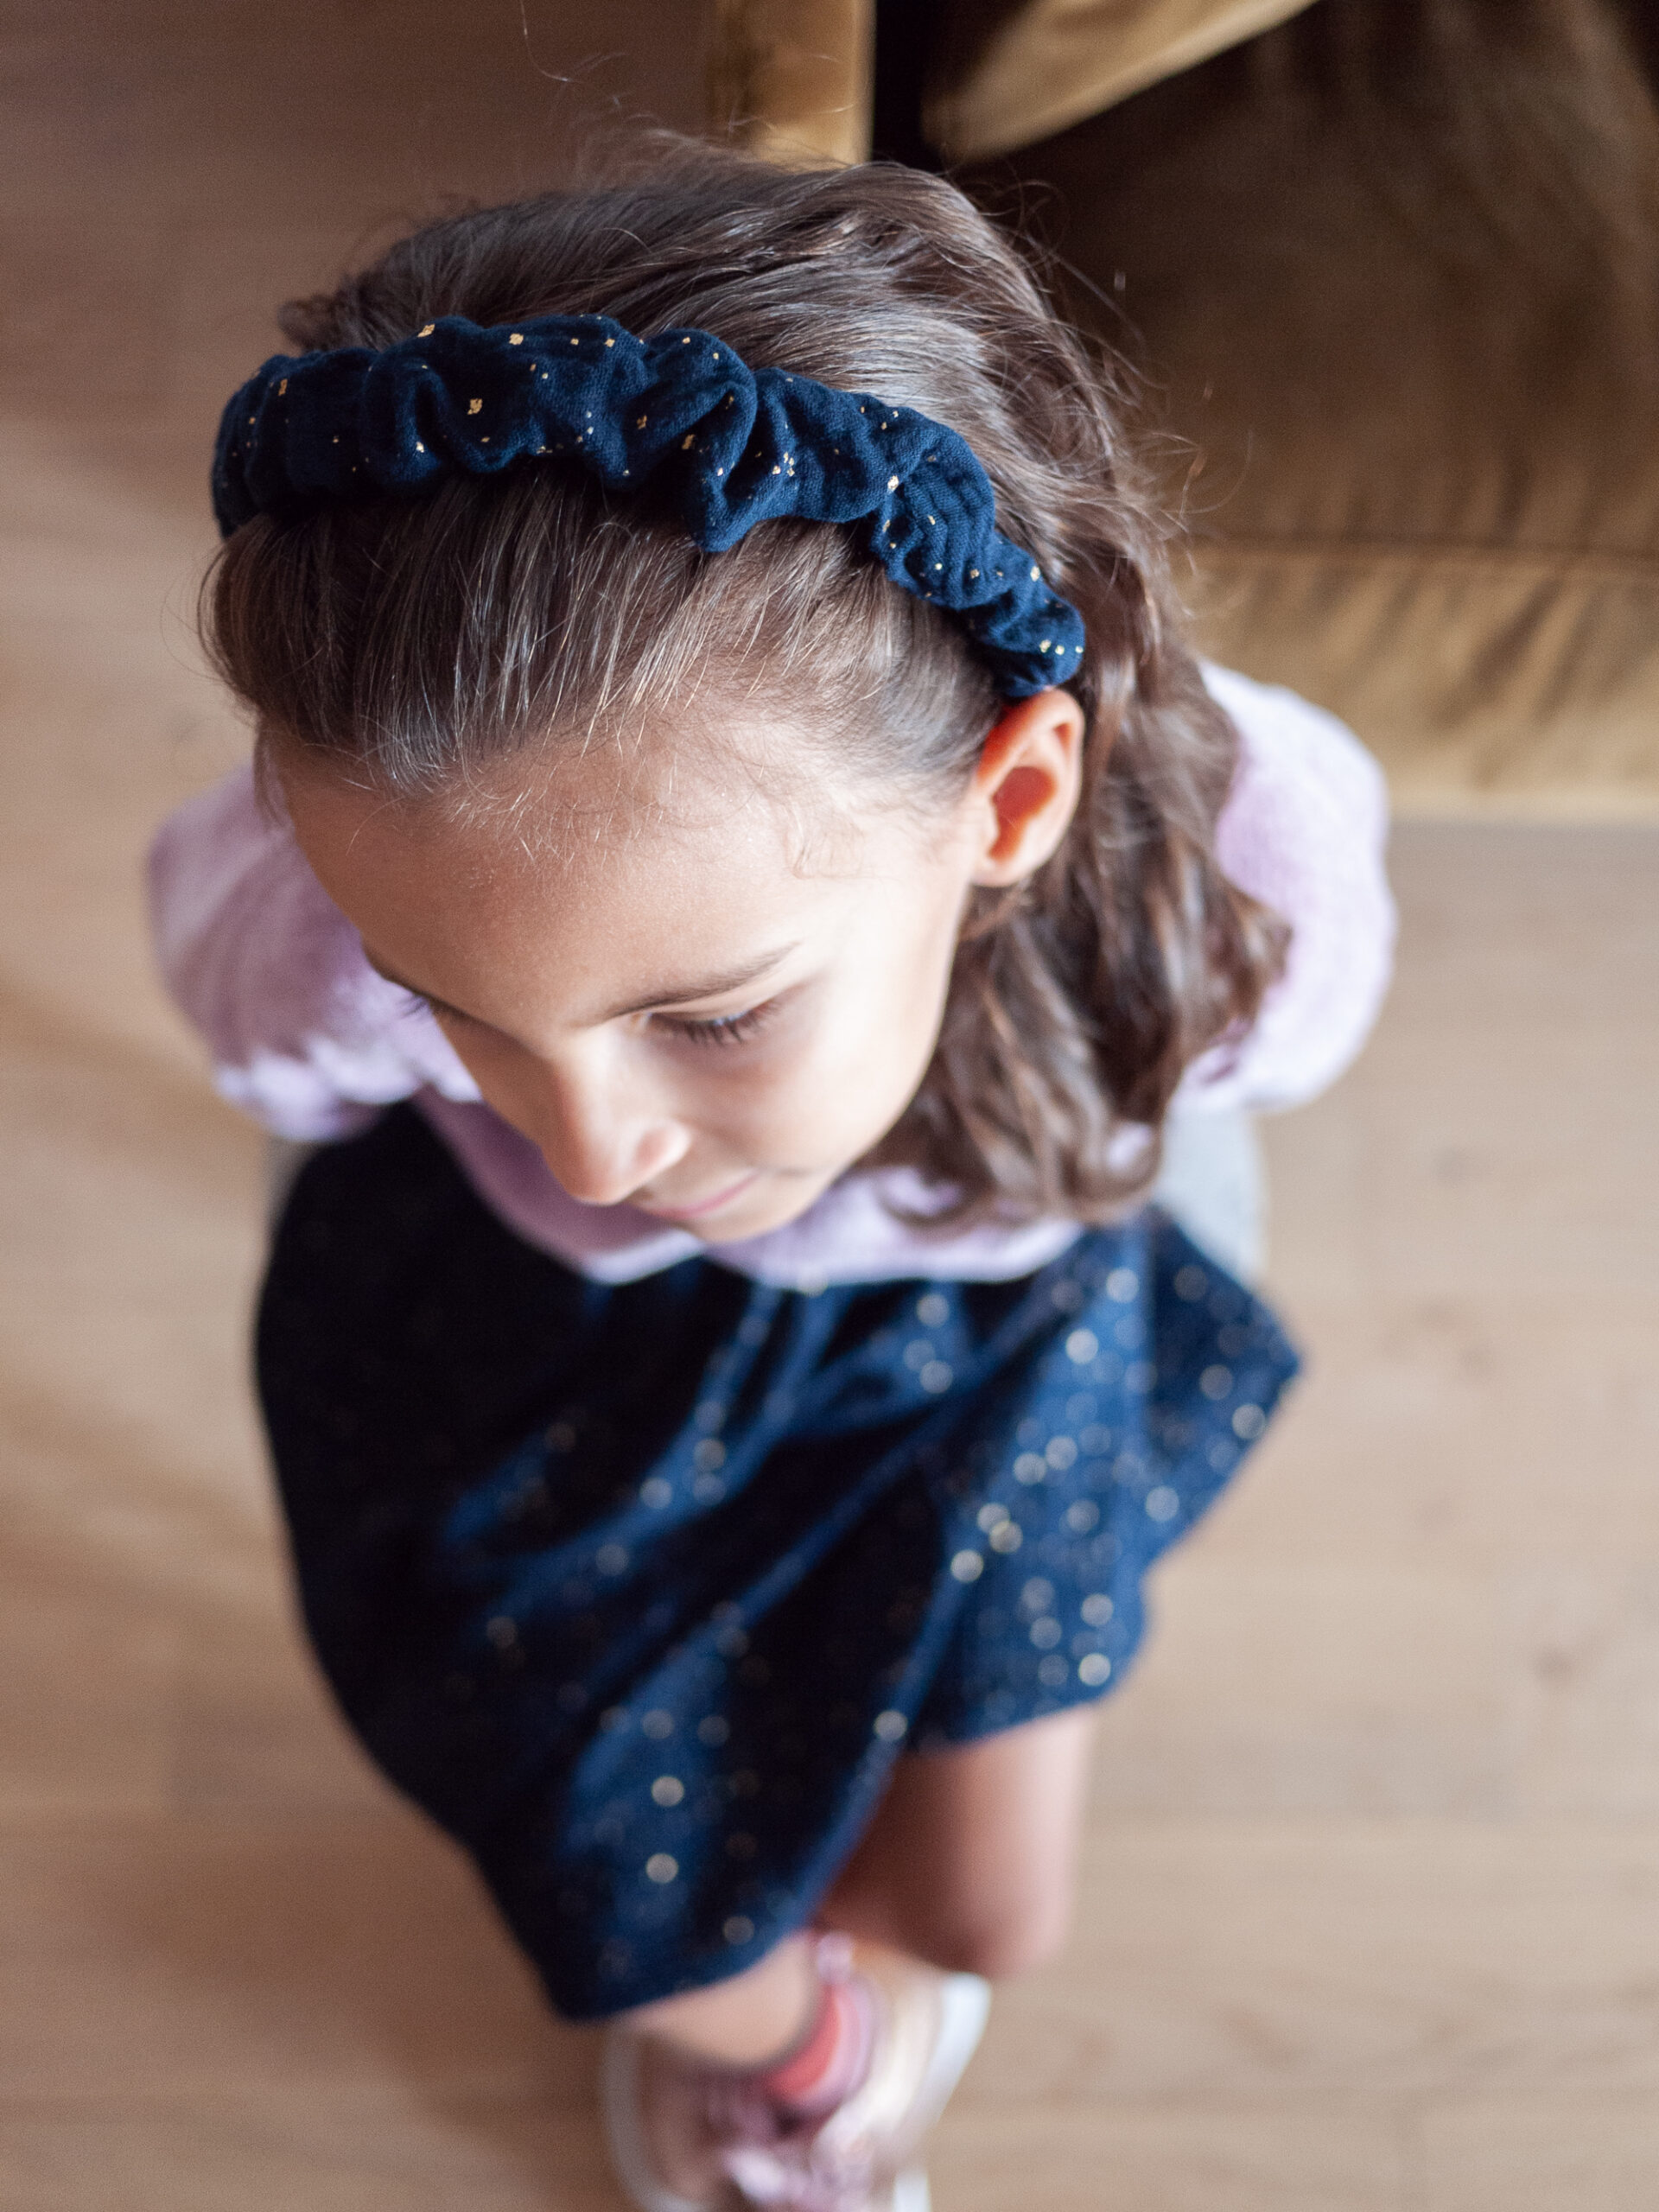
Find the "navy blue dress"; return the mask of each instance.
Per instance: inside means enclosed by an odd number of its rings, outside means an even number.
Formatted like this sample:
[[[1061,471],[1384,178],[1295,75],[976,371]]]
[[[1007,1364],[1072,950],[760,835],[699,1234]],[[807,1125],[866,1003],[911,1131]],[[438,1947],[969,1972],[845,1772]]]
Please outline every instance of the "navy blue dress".
[[[592,1283],[522,1242],[484,1206],[416,1110],[402,1107],[305,1166],[279,1223],[258,1317],[258,1376],[310,1636],[346,1713],[387,1775],[469,1849],[562,2014],[589,2019],[721,1979],[807,1921],[864,1828],[901,1751],[960,1743],[1098,1697],[1118,1682],[1142,1637],[1144,1572],[1214,1498],[1265,1427],[1297,1363],[1273,1315],[1156,1211],[1085,1236],[1040,1273],[1008,1284],[912,1281],[802,1293],[767,1287],[702,1258],[620,1287]]]

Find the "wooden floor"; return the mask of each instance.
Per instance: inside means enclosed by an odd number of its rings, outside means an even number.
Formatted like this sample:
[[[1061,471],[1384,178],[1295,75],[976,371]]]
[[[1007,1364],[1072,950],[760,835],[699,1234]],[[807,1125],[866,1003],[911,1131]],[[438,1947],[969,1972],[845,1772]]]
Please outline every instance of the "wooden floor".
[[[549,81],[582,54],[635,53],[588,73],[582,100],[626,91],[673,120],[694,121],[694,6],[340,0],[269,6],[12,7],[0,29],[0,248],[5,257],[0,442],[0,2207],[29,2212],[598,2212],[615,2206],[591,2116],[592,2042],[552,2024],[458,1857],[370,1776],[329,1713],[296,1638],[244,1380],[245,1313],[258,1259],[258,1144],[207,1092],[195,1052],[149,979],[136,862],[161,812],[236,756],[239,738],[192,658],[187,613],[207,540],[203,457],[219,401],[270,343],[262,311],[280,293],[316,285],[375,224],[446,187],[489,191],[550,173],[563,153],[574,97]],[[939,2212],[1635,2212],[1659,2202],[1659,832],[1412,827],[1397,843],[1406,928],[1401,983],[1374,1050],[1335,1096],[1274,1128],[1276,1292],[1310,1354],[1310,1377],[1236,1495],[1163,1573],[1153,1647],[1104,1726],[1081,1923],[1064,1967],[1005,1995],[934,2158]]]

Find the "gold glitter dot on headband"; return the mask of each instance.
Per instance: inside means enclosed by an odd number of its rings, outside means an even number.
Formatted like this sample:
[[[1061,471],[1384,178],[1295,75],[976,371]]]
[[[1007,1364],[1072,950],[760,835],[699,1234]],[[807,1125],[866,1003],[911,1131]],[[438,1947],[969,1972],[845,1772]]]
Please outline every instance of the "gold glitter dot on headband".
[[[474,397],[468,402],[467,411],[469,416],[476,415],[481,411],[483,403],[480,397]]]
[[[607,348],[613,348],[615,342],[614,339],[607,338],[605,341]]]
[[[976,569],[970,569],[968,573],[969,580],[977,580],[981,572]]]
[[[509,338],[509,344],[514,346],[520,346],[524,342],[522,334],[513,332]]]
[[[419,337],[423,338],[433,334],[435,327],[435,323],[429,322],[423,327],[417,334]]]
[[[638,429],[645,428],[649,418],[643,415],[636,420],[635,428]]]
[[[1030,571],[1032,581],[1040,581],[1040,569],[1033,565]]]
[[[288,386],[288,380],[285,377],[279,384],[277,396],[281,397],[285,395]]]
[[[416,450],[420,453],[423,453],[427,450],[422,442],[416,441]]]
[[[899,486],[900,480],[897,475],[893,475],[887,480],[887,488],[889,492],[895,491]]]
[[[580,341],[578,338],[574,337],[570,339],[569,342],[573,347],[577,346]]]

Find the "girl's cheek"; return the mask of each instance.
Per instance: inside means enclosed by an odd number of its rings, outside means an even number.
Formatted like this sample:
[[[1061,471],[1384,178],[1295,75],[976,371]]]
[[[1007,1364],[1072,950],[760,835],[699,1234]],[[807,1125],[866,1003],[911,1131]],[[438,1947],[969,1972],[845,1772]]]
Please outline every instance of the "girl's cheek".
[[[873,992],[842,1011],[842,1019],[828,1022],[809,1045],[756,1085],[754,1103],[768,1120],[773,1152],[823,1163],[837,1157],[850,1160],[884,1135],[903,1109],[930,1055],[925,1024],[904,1018],[909,1009],[880,1006]]]

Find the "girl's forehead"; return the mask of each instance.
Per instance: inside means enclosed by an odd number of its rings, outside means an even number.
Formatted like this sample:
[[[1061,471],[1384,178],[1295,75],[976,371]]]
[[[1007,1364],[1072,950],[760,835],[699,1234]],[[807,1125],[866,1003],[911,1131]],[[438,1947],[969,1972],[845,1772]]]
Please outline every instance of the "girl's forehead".
[[[306,767],[283,776],[296,835],[324,887],[375,950],[416,970],[423,988],[459,957],[499,961],[536,943],[596,973],[616,959],[659,966],[663,950],[690,936],[710,949],[759,936],[780,938],[836,927],[835,912],[874,874],[903,881],[916,871],[909,839],[894,839],[893,822],[866,830],[844,806],[804,813],[723,752],[702,766],[619,776],[614,761],[563,755],[516,773],[417,798],[391,797],[333,771]]]
[[[505,756],[424,792],[389,792],[360,772],[278,748],[275,755],[283,795],[302,842],[317,836],[339,848],[341,865],[384,868],[397,858],[411,867],[591,882],[607,875],[621,880],[666,870],[674,877],[741,861],[746,874],[770,867],[790,876],[861,874],[893,810],[835,771],[817,749],[783,726],[728,721],[717,731],[641,733],[586,743],[563,743]]]

